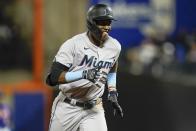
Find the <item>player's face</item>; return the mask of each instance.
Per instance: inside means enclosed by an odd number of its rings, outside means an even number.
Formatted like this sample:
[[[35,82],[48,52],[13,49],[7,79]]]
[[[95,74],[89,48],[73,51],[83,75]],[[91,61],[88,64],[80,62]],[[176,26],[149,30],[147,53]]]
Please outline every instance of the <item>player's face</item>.
[[[102,38],[101,36],[101,41],[105,41],[108,37],[108,33],[111,29],[111,22],[113,21],[109,20],[103,20],[99,21],[95,21],[97,26],[100,30],[102,35],[101,34]]]

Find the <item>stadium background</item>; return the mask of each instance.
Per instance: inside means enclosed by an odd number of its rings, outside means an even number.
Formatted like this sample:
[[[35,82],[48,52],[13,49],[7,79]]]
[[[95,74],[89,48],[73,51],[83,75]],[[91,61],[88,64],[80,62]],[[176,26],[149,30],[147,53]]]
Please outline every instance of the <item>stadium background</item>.
[[[59,91],[48,87],[44,84],[44,79],[46,75],[53,58],[61,44],[67,39],[74,35],[82,32],[86,30],[85,21],[85,14],[88,7],[92,4],[101,2],[106,3],[111,5],[118,21],[113,24],[113,28],[111,35],[117,38],[122,43],[122,53],[120,57],[118,80],[119,100],[124,110],[125,114],[124,119],[114,118],[111,113],[111,109],[104,100],[106,111],[106,117],[108,124],[108,129],[111,131],[125,130],[146,131],[196,131],[196,81],[195,77],[196,71],[196,36],[195,31],[196,27],[195,0],[90,0],[92,1],[85,0],[81,1],[75,0],[60,0],[56,1],[50,0],[1,0],[0,3],[0,100],[0,130],[3,130],[6,126],[14,131],[46,131],[48,127],[49,118],[52,101]]]

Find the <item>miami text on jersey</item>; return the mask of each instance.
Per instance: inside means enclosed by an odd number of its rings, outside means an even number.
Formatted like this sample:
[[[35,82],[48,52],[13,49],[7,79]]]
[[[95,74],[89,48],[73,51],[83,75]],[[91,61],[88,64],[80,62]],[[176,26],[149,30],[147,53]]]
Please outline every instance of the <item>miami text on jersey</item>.
[[[91,66],[95,67],[98,66],[104,68],[111,68],[113,64],[112,62],[106,61],[97,61],[97,58],[95,56],[91,56],[89,59],[88,55],[85,55],[82,60],[80,64],[79,65],[79,66],[86,65],[90,67]]]

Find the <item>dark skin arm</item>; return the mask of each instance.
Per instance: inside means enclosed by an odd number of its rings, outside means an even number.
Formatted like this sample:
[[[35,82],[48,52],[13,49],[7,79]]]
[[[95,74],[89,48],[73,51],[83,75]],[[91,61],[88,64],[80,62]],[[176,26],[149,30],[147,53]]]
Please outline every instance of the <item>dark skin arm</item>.
[[[69,70],[64,70],[66,71],[63,71],[60,75],[58,79],[58,83],[61,84],[67,83],[66,78],[65,80],[65,75],[68,71]]]

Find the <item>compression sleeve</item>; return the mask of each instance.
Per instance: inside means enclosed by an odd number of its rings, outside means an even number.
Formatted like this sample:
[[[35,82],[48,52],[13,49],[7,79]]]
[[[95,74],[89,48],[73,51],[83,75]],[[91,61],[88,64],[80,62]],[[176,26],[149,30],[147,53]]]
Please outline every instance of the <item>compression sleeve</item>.
[[[108,87],[116,87],[116,73],[109,73],[108,76]]]
[[[75,72],[67,72],[65,75],[65,80],[68,82],[70,82],[78,80],[82,78],[83,71],[77,71]]]

